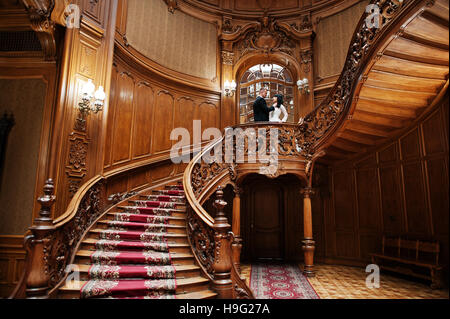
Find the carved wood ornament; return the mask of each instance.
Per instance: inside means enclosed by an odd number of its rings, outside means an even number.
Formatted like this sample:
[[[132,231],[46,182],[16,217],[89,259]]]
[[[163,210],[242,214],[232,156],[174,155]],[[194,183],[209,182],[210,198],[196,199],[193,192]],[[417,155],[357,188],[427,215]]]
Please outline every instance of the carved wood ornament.
[[[278,51],[293,55],[293,51],[296,46],[295,42],[288,35],[285,31],[281,29],[277,23],[271,18],[266,16],[262,18],[262,20],[255,32],[251,32],[246,35],[244,39],[237,44],[237,48],[240,53],[239,58],[250,52],[254,52],[263,53],[267,55]]]
[[[168,7],[168,11],[173,14],[174,13],[177,8],[178,10],[178,5],[176,0],[164,0],[166,3]]]
[[[50,61],[55,61],[57,57],[57,47],[59,40],[59,33],[57,23],[64,26],[66,15],[65,10],[69,2],[65,0],[21,0],[23,3],[28,13],[31,23],[31,27],[36,33],[40,42],[44,55],[45,60]]]

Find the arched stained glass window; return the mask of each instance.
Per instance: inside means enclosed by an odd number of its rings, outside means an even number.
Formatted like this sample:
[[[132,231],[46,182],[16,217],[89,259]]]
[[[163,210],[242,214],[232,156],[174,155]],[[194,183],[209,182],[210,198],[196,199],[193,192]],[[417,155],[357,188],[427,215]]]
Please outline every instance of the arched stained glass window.
[[[254,121],[253,114],[253,103],[258,95],[261,87],[266,87],[268,91],[266,101],[268,106],[272,106],[272,97],[276,94],[282,94],[284,98],[284,105],[289,115],[288,122],[294,122],[294,106],[293,102],[294,96],[294,83],[293,78],[288,69],[276,64],[258,64],[248,69],[243,75],[240,81],[239,90],[240,95],[239,108],[239,122],[242,124]]]

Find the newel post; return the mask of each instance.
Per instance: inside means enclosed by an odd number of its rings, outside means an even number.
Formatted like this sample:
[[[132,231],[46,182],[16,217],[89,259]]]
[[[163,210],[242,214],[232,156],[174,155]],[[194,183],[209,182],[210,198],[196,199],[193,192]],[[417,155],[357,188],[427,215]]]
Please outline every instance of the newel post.
[[[314,193],[313,189],[309,187],[300,190],[300,192],[303,196],[303,208],[304,230],[304,239],[302,242],[302,248],[304,252],[304,268],[303,272],[305,276],[310,277],[315,277],[314,266],[314,261],[315,241],[313,240],[312,221],[311,197]]]
[[[213,285],[214,289],[218,294],[218,298],[223,299],[232,299],[232,289],[231,270],[232,266],[231,249],[230,243],[231,237],[230,231],[231,227],[224,213],[223,209],[227,204],[223,199],[223,194],[222,187],[219,186],[216,193],[216,199],[213,206],[216,208],[216,215],[213,226],[214,230],[215,252],[213,270],[214,268],[214,276]]]
[[[39,216],[35,219],[33,224],[29,229],[32,234],[29,239],[25,244],[29,253],[28,272],[26,279],[26,294],[27,298],[48,298],[49,280],[49,276],[46,265],[50,240],[49,236],[55,229],[51,215],[51,208],[55,201],[56,197],[54,194],[54,183],[52,179],[48,179],[44,186],[44,195],[38,198],[41,208],[39,212]]]

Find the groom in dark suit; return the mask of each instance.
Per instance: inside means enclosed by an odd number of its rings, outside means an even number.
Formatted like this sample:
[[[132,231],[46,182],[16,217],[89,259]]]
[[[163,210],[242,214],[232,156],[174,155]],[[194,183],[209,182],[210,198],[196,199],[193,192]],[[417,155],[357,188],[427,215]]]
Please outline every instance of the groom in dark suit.
[[[274,107],[272,105],[269,109],[266,102],[265,98],[267,95],[267,89],[265,88],[261,88],[259,92],[259,95],[255,101],[253,105],[254,121],[257,122],[265,121],[269,121],[269,112],[274,111]]]

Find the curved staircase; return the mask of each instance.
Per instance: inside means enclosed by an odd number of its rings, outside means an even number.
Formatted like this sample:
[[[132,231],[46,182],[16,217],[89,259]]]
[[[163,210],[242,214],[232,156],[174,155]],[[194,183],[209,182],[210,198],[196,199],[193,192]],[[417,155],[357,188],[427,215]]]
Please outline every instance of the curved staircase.
[[[144,192],[127,201],[126,205],[120,203],[111,209],[93,225],[83,240],[76,254],[74,264],[70,267],[73,271],[69,279],[59,290],[58,298],[129,298],[138,299],[147,298],[170,299],[174,298],[189,299],[215,298],[217,294],[209,289],[209,280],[200,275],[200,267],[195,264],[186,233],[185,198],[182,184],[165,185],[162,189]]]
[[[26,270],[13,296],[73,298],[233,298],[237,299],[254,298],[253,294],[241,276],[239,269],[242,240],[240,236],[240,183],[245,176],[252,173],[263,174],[271,178],[286,174],[296,175],[303,182],[304,228],[304,239],[302,243],[305,259],[305,274],[312,275],[315,243],[313,239],[310,195],[315,161],[319,158],[339,160],[364,152],[395,135],[428,109],[448,86],[448,31],[448,2],[441,0],[432,1],[418,0],[372,0],[380,9],[381,28],[367,27],[363,14],[353,36],[343,71],[336,84],[322,103],[306,116],[301,124],[252,123],[233,127],[232,134],[215,140],[194,157],[184,171],[183,184],[169,184],[145,191],[110,208],[105,205],[106,199],[115,189],[113,179],[119,175],[134,170],[141,170],[146,164],[94,177],[77,191],[65,214],[55,220],[51,220],[51,207],[55,200],[53,180],[49,180],[44,187],[44,195],[38,199],[42,208],[25,241],[25,247],[28,252]],[[249,147],[249,138],[256,135],[256,131],[268,150],[277,149],[277,162],[269,156],[263,164],[249,161],[257,152]],[[223,187],[231,184],[235,193],[231,226],[224,212]],[[423,47],[427,47],[433,53],[418,75],[417,60],[423,58]],[[215,193],[214,217],[201,206]],[[203,156],[214,150],[223,150],[218,161],[204,161]],[[271,145],[272,130],[277,132],[276,148]],[[73,269],[70,274],[65,273],[67,263]],[[437,31],[424,31],[431,24]],[[226,153],[227,144],[232,150],[231,157]],[[244,133],[248,129],[253,130],[254,135]]]

